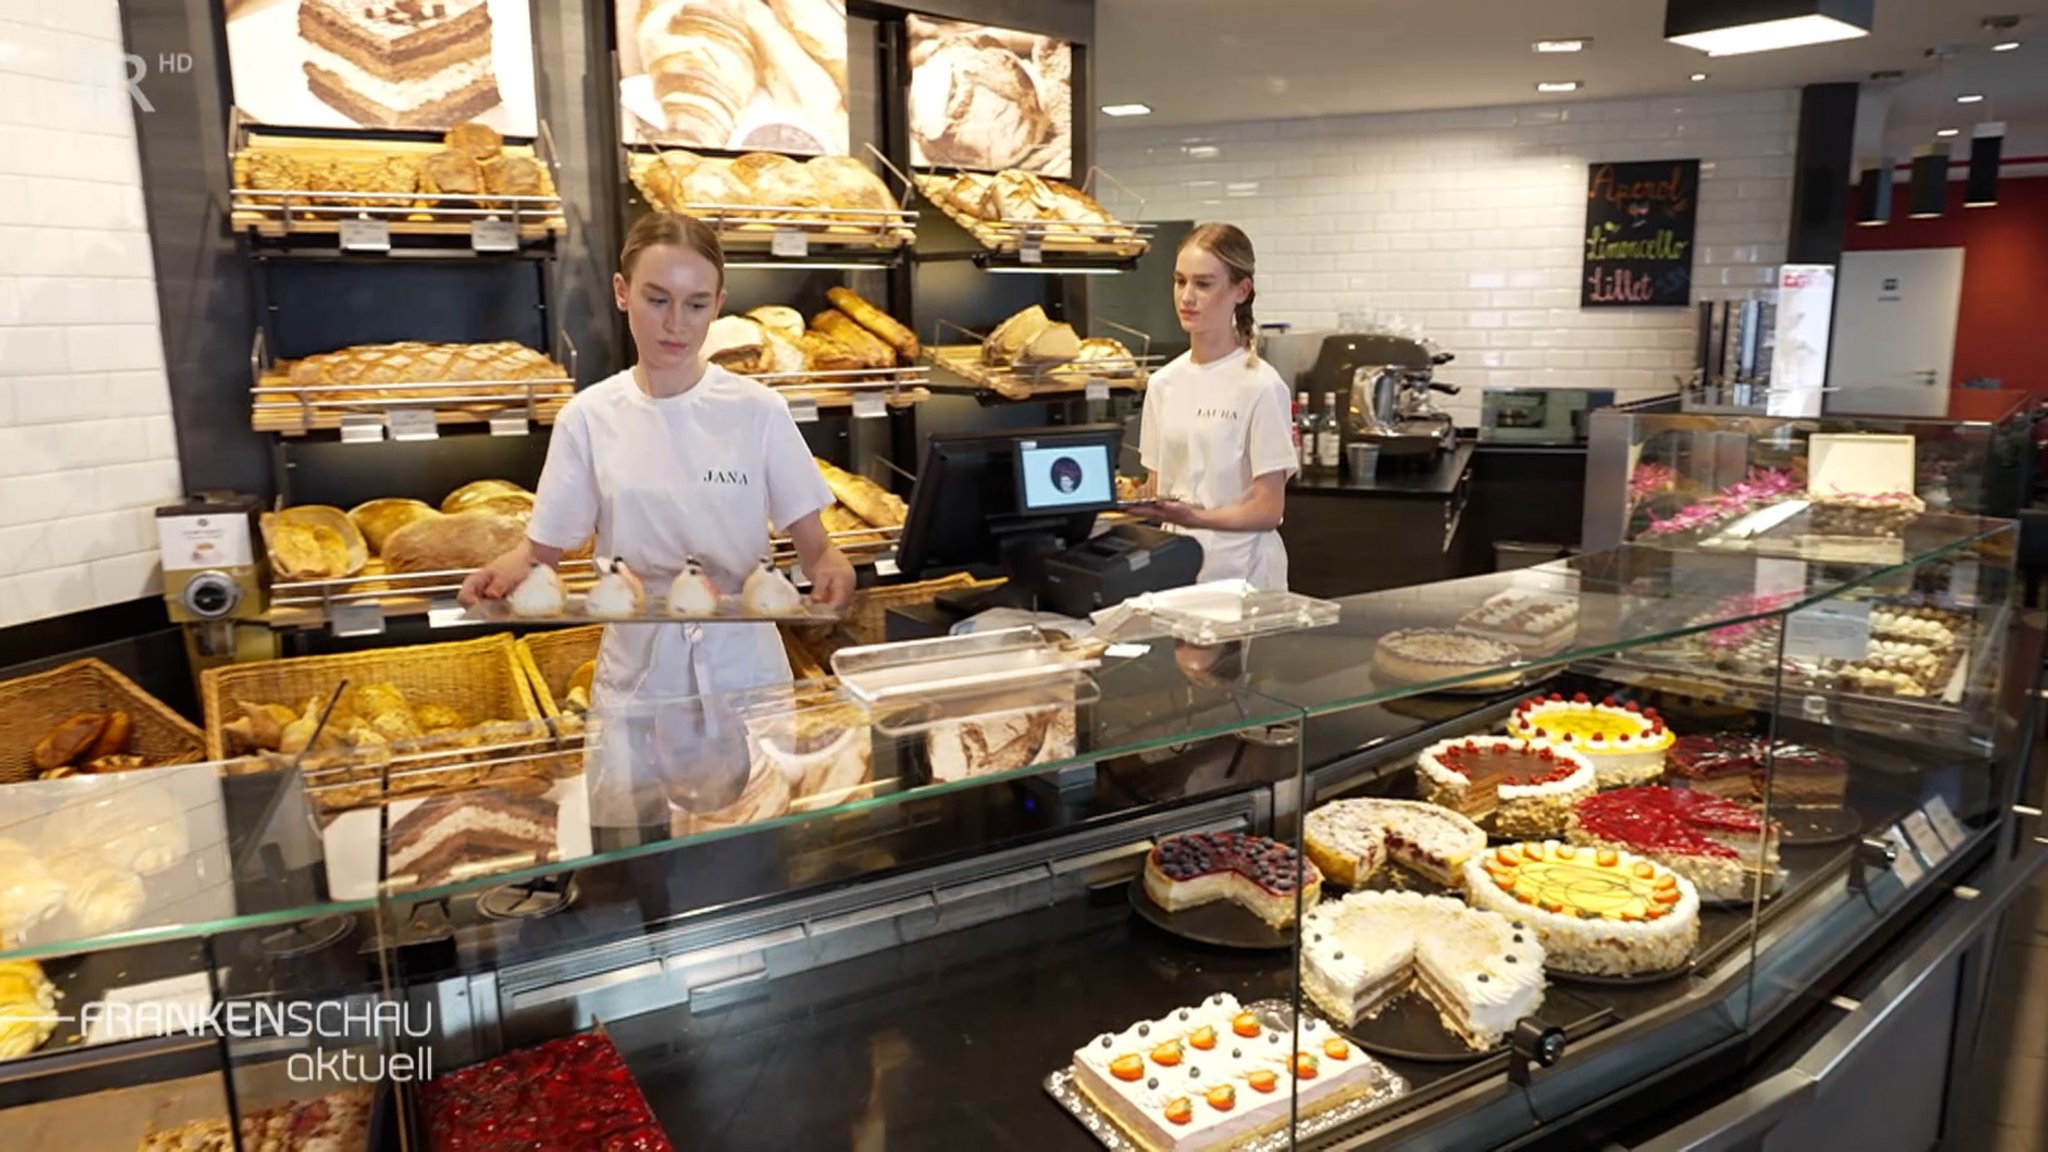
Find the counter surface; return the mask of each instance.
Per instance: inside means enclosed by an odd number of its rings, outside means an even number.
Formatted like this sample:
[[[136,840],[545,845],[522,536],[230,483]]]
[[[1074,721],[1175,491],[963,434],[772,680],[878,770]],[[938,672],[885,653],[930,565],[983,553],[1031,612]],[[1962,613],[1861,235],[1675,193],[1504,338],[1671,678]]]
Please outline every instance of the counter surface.
[[[1439,454],[1433,468],[1390,467],[1383,461],[1375,476],[1363,481],[1322,477],[1297,478],[1290,486],[1290,493],[1322,495],[1375,496],[1407,498],[1445,498],[1452,494],[1470,467],[1475,445],[1462,439],[1451,454]]]

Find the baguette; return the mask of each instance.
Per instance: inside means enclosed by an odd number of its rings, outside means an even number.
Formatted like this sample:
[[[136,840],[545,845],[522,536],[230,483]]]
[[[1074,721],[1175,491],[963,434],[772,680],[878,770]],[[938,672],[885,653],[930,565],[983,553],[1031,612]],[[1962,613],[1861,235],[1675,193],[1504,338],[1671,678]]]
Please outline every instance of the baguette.
[[[835,309],[828,309],[813,318],[812,326],[819,332],[844,345],[861,360],[863,367],[875,369],[894,368],[896,360],[896,350],[846,314]]]
[[[891,346],[904,364],[915,364],[921,352],[920,343],[911,330],[849,289],[842,287],[831,287],[827,293],[828,299],[838,309]]]
[[[907,506],[903,500],[874,482],[821,460],[816,460],[819,470],[837,500],[875,528],[900,527],[907,518]]]

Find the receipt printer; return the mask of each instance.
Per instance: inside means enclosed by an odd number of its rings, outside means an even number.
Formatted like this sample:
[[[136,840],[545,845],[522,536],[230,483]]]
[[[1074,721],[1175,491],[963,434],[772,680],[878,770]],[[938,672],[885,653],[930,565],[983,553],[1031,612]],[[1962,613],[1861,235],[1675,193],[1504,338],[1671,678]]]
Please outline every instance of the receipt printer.
[[[1182,587],[1196,583],[1204,558],[1203,548],[1193,538],[1135,524],[1123,524],[1043,561],[1042,608],[1080,619],[1140,594]]]

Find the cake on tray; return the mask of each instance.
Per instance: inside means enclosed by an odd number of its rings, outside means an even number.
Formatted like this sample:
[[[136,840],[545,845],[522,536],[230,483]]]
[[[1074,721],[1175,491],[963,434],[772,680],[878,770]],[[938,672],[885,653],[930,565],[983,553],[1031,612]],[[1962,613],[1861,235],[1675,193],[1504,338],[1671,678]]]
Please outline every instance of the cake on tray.
[[[1430,803],[1408,800],[1361,798],[1332,801],[1310,812],[1304,824],[1304,846],[1311,862],[1344,887],[1360,888],[1387,858],[1448,888],[1462,885],[1464,862],[1486,849],[1486,833],[1472,821],[1458,813]]]
[[[1748,902],[1761,878],[1763,895],[1776,894],[1786,878],[1778,863],[1778,828],[1747,806],[1691,789],[1643,786],[1599,794],[1581,802],[1572,813],[1569,840],[1578,846],[1630,850],[1666,867],[1692,883],[1705,903]]]
[[[1653,708],[1645,709],[1633,701],[1623,704],[1611,696],[1596,704],[1583,692],[1568,700],[1558,693],[1524,700],[1513,712],[1508,725],[1508,735],[1579,752],[1594,765],[1598,788],[1607,789],[1652,782],[1664,774],[1666,751],[1676,738]]]
[[[473,118],[501,103],[493,59],[492,29],[487,0],[300,0],[297,23],[305,54],[304,71],[311,94],[362,126],[384,128],[444,128]]]
[[[1424,750],[1417,759],[1418,781],[1425,799],[1483,824],[1490,820],[1494,831],[1503,837],[1523,838],[1563,834],[1574,804],[1596,792],[1596,773],[1587,758],[1570,748],[1510,738],[1490,737],[1446,740]]]
[[[1795,807],[1842,807],[1846,801],[1847,762],[1830,750],[1738,733],[1688,735],[1675,743],[1669,755],[1668,772],[1673,783],[1732,800],[1761,803],[1768,772],[1771,803]]]
[[[1412,987],[1437,1009],[1445,1027],[1477,1051],[1492,1048],[1522,1019],[1538,1010],[1544,997],[1544,951],[1526,926],[1498,913],[1473,909],[1454,899],[1409,892],[1362,891],[1318,906],[1303,917],[1302,987],[1318,1007],[1346,1026],[1371,1017]]]
[[[1298,888],[1301,908],[1313,907],[1320,897],[1321,875],[1315,866],[1302,860],[1292,849],[1274,840],[1233,832],[1175,835],[1159,842],[1148,855],[1143,876],[1144,889],[1155,903],[1173,913],[1223,899],[1240,905],[1276,929],[1294,923]]]
[[[1131,1140],[1151,1152],[1207,1152],[1235,1147],[1260,1135],[1284,1129],[1294,1109],[1304,1118],[1367,1094],[1404,1087],[1392,1073],[1355,1048],[1326,1023],[1312,1018],[1302,1020],[1297,1048],[1294,1034],[1267,1027],[1228,993],[1219,993],[1198,1004],[1096,1039],[1074,1051],[1071,1068],[1080,1092]]]
[[[1548,840],[1504,846],[1479,855],[1465,865],[1467,897],[1472,906],[1521,920],[1534,929],[1545,950],[1547,965],[1554,971],[1619,977],[1667,972],[1685,965],[1698,941],[1700,901],[1694,885],[1668,868],[1627,851],[1589,848]]]
[[[1525,669],[1515,666],[1525,660],[1520,649],[1506,642],[1446,629],[1409,629],[1389,633],[1376,641],[1373,658],[1374,676],[1392,683],[1415,684],[1446,682],[1448,687],[1477,689],[1509,685],[1516,681]]]
[[[1458,630],[1488,639],[1510,643],[1529,656],[1551,655],[1567,647],[1578,632],[1579,606],[1576,599],[1562,595],[1510,590],[1498,593],[1458,620]]]
[[[544,1148],[554,1152],[672,1152],[672,1147],[619,1052],[604,1035],[584,1034],[548,1041],[434,1078],[423,1086],[420,1096],[429,1146],[439,1152],[503,1152]]]

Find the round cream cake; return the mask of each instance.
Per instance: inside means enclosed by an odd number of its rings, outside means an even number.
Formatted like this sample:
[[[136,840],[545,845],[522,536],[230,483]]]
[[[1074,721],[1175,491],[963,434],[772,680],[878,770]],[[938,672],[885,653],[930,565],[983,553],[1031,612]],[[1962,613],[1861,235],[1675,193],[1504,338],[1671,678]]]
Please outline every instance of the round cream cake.
[[[1570,749],[1513,738],[1485,737],[1447,740],[1427,748],[1417,757],[1418,777],[1425,799],[1481,823],[1490,820],[1497,835],[1519,838],[1561,834],[1566,830],[1574,804],[1596,793],[1596,772],[1587,758]]]
[[[1627,976],[1667,972],[1685,965],[1698,941],[1700,900],[1695,886],[1668,868],[1624,850],[1585,848],[1550,840],[1499,847],[1465,864],[1467,898],[1473,906],[1525,922],[1537,932],[1552,970],[1592,975]]]
[[[1521,651],[1510,643],[1444,629],[1412,629],[1393,632],[1381,637],[1374,647],[1373,665],[1376,676],[1387,681],[1408,684],[1444,683],[1447,687],[1482,688],[1512,684],[1524,670],[1515,666],[1524,660]]]
[[[1583,692],[1568,700],[1556,693],[1523,701],[1511,715],[1507,728],[1511,736],[1574,751],[1586,757],[1593,766],[1600,790],[1625,787],[1656,781],[1663,775],[1665,754],[1676,738],[1654,708],[1644,709],[1633,701],[1623,705],[1611,696],[1595,704]]]

